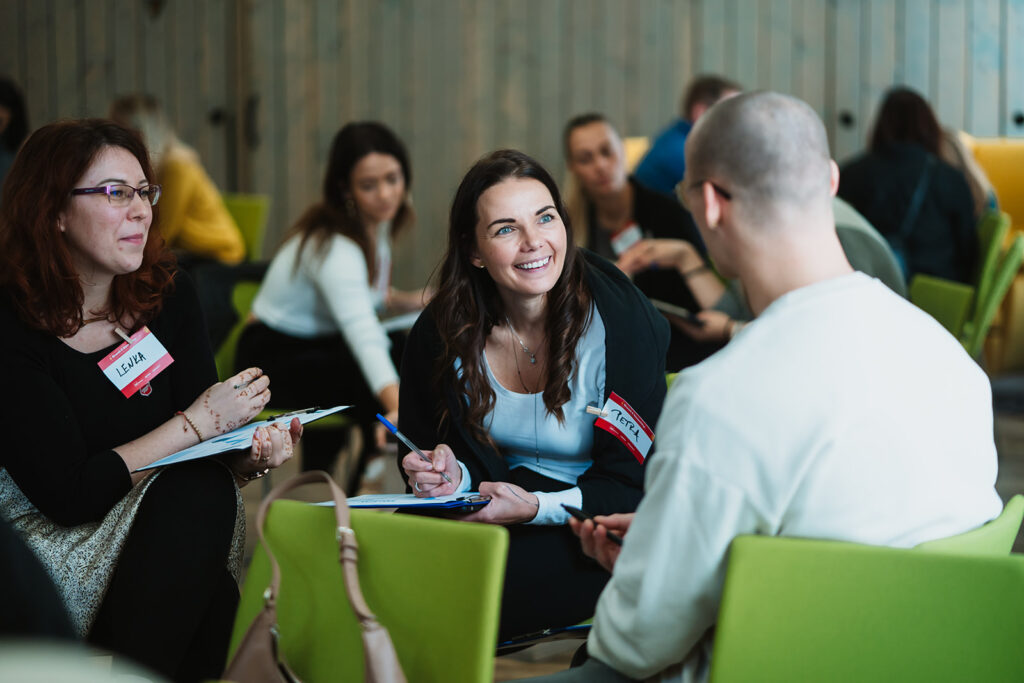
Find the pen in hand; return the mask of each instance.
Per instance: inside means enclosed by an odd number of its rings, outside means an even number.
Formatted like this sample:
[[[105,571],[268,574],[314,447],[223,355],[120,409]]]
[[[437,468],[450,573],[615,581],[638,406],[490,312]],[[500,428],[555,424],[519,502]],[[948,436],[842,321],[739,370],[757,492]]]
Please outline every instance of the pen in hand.
[[[377,412],[376,418],[397,438],[420,457],[425,462],[433,464],[432,460],[427,456],[417,447],[401,432],[388,420]],[[453,483],[451,478],[447,473],[442,471],[440,474],[449,484]]]

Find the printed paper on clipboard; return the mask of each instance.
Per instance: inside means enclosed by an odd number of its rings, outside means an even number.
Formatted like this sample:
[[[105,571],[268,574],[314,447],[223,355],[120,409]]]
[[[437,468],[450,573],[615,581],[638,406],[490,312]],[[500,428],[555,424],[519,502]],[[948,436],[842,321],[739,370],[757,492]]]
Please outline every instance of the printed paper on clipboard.
[[[313,408],[275,416],[267,420],[250,423],[232,431],[213,437],[194,446],[184,449],[148,465],[137,469],[136,472],[210,456],[234,450],[250,448],[256,428],[277,423],[289,424],[291,419],[297,417],[303,425],[346,409],[351,406],[336,406],[332,408],[323,409]]]
[[[389,508],[412,509],[434,509],[471,512],[481,508],[489,503],[490,497],[482,496],[478,493],[457,493],[444,496],[424,498],[417,497],[413,494],[370,494],[358,496],[348,497],[347,501],[350,508]],[[334,500],[317,503],[323,506],[334,506]]]

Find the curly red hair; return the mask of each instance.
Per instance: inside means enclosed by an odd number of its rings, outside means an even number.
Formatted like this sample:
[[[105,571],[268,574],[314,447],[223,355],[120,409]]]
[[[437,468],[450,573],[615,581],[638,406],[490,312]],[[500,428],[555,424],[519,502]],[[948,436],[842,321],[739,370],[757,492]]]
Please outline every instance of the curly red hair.
[[[155,178],[146,148],[138,134],[107,120],[85,119],[56,122],[40,128],[27,139],[14,160],[4,184],[0,212],[0,282],[21,320],[31,327],[65,338],[75,334],[83,324],[82,310],[84,297],[68,244],[58,227],[59,217],[70,201],[70,192],[98,155],[106,148],[121,147],[138,159],[146,178]],[[116,276],[113,281],[108,312],[117,319],[133,318],[137,327],[149,321],[159,312],[164,294],[173,284],[175,260],[157,230],[157,215],[155,211],[140,267],[132,273]]]

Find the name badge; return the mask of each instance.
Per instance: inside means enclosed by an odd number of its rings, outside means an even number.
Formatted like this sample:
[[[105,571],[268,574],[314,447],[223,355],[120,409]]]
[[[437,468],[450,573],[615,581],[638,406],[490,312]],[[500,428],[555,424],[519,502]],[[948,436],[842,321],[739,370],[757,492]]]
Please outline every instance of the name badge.
[[[639,225],[635,223],[631,223],[626,227],[613,235],[610,240],[612,249],[616,256],[620,256],[632,246],[643,238],[643,234]]]
[[[627,402],[616,394],[612,392],[599,414],[602,415],[594,421],[596,426],[613,435],[625,445],[642,465],[653,443],[654,433],[646,423]]]
[[[148,327],[144,327],[130,337],[130,341],[122,344],[97,364],[107,377],[126,398],[131,396],[145,386],[155,377],[173,362],[173,358]]]

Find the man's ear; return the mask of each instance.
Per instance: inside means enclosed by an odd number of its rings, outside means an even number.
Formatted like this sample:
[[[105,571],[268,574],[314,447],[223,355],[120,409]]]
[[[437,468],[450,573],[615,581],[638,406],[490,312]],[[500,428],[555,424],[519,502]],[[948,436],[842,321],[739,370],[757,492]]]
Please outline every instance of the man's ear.
[[[835,161],[830,159],[829,163],[830,167],[830,193],[832,197],[836,196],[838,190],[840,178],[839,168]]]
[[[723,203],[715,190],[713,185],[708,181],[704,181],[701,186],[701,190],[704,203],[704,216],[706,226],[710,229],[717,229],[721,221],[724,208]]]

